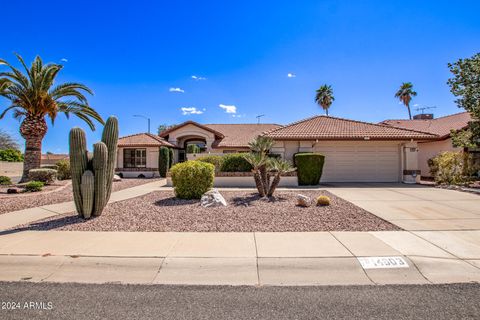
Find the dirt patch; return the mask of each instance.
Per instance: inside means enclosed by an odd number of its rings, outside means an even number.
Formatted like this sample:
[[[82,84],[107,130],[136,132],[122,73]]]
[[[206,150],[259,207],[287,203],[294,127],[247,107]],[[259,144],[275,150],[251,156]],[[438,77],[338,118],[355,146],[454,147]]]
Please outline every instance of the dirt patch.
[[[30,230],[47,230],[110,231],[191,232],[262,232],[272,231],[277,232],[300,231],[370,231],[399,230],[399,228],[372,214],[326,191],[302,191],[303,194],[313,197],[325,195],[331,198],[331,205],[323,207],[314,206],[306,208],[296,206],[296,196],[299,192],[278,192],[275,198],[269,200],[259,199],[256,193],[231,191],[225,191],[221,192],[228,203],[228,207],[206,208],[201,207],[198,200],[182,200],[175,198],[172,191],[159,191],[135,198],[110,204],[106,208],[103,214],[99,217],[85,221],[73,214],[54,217],[23,227]]]
[[[34,193],[26,193],[6,195],[6,187],[2,189],[3,193],[0,193],[0,214],[8,212],[41,206],[65,202],[73,201],[73,197],[72,188],[69,180],[67,181],[59,181],[52,185],[46,186],[43,191]],[[114,182],[112,188],[113,192],[148,183],[153,182],[160,179],[122,179],[122,181]],[[64,184],[69,184],[63,188]]]

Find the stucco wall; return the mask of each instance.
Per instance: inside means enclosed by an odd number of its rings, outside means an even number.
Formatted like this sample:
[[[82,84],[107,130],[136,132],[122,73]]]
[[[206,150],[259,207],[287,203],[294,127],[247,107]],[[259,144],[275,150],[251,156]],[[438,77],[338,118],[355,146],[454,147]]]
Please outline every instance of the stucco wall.
[[[23,172],[23,162],[10,162],[0,161],[0,175],[4,176],[13,177],[21,176]]]
[[[146,149],[146,167],[149,168],[158,168],[158,160],[159,148],[155,147],[145,147],[147,148],[138,147],[139,150],[140,149]],[[117,168],[123,168],[123,150],[126,149],[130,149],[132,148],[126,148],[120,147],[118,148],[117,157]],[[137,149],[138,148],[133,148],[133,149]]]
[[[181,146],[184,140],[190,138],[199,137],[205,139],[207,147],[207,151],[212,151],[212,144],[215,140],[214,134],[208,131],[202,129],[192,124],[189,124],[185,126],[177,129],[169,133],[168,141],[173,144]]]
[[[428,159],[434,157],[440,153],[446,151],[461,151],[461,148],[456,148],[452,146],[452,142],[450,138],[445,140],[418,144],[419,151],[418,160],[418,165],[422,176],[427,176],[427,177],[431,176],[430,171],[429,173]]]

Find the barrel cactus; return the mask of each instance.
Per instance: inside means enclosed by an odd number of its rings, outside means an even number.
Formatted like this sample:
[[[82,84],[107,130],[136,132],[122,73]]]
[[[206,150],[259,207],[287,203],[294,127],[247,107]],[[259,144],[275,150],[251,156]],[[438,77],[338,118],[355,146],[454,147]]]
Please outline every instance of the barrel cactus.
[[[107,121],[104,128],[102,136],[102,141],[94,144],[93,155],[88,153],[86,145],[86,141],[85,132],[79,128],[73,128],[70,132],[69,140],[70,148],[70,158],[73,190],[75,206],[78,213],[81,217],[87,219],[93,216],[99,216],[108,202],[111,194],[113,178],[117,155],[118,131],[118,121],[116,117],[110,117]]]

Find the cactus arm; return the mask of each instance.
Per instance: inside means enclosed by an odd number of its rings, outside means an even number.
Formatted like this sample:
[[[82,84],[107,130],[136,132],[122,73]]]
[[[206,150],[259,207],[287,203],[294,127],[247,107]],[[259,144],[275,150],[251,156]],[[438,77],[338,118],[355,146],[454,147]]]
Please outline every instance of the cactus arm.
[[[81,181],[81,189],[83,205],[83,217],[86,219],[90,218],[93,210],[95,194],[94,190],[95,180],[94,175],[91,170],[86,170],[82,176]]]
[[[106,204],[110,197],[111,193],[113,178],[115,170],[116,163],[117,157],[118,131],[118,121],[116,117],[112,116],[107,119],[107,121],[105,125],[102,136],[102,142],[107,146],[108,154],[106,178],[107,178],[106,191]]]
[[[72,185],[75,205],[78,214],[82,216],[83,210],[82,206],[81,183],[82,176],[86,169],[87,165],[87,161],[86,140],[85,133],[82,129],[78,128],[74,128],[70,131],[69,142],[69,152],[71,165],[72,181]]]
[[[107,147],[104,142],[99,142],[94,144],[93,159],[95,200],[93,212],[93,216],[99,216],[102,212],[106,204],[106,197],[107,175],[107,166],[108,152]]]

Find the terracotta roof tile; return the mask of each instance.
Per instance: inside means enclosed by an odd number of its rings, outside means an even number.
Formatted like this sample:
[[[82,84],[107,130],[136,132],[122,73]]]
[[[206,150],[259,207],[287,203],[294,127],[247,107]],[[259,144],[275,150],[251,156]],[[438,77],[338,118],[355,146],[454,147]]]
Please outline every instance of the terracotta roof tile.
[[[439,137],[444,138],[449,137],[451,129],[456,130],[460,130],[465,128],[472,119],[468,112],[464,112],[460,113],[454,114],[451,115],[429,120],[414,119],[412,120],[386,120],[380,123],[395,127],[400,128],[415,130],[426,132],[438,135]]]
[[[392,140],[415,139],[434,139],[438,137],[429,133],[411,130],[402,129],[383,124],[376,124],[327,116],[315,116],[288,125],[280,128],[269,131],[266,135],[277,140],[348,140],[363,140],[367,138],[373,140]]]
[[[258,136],[262,134],[266,131],[276,129],[282,126],[275,124],[206,124],[205,126],[214,130],[220,132],[224,135],[224,138],[216,140],[213,145],[214,148],[235,147],[243,147],[248,148],[248,143],[255,139]]]
[[[176,147],[162,138],[153,134],[145,133],[138,133],[140,134],[135,134],[119,138],[118,143],[118,147],[158,147],[162,146],[171,147]]]

